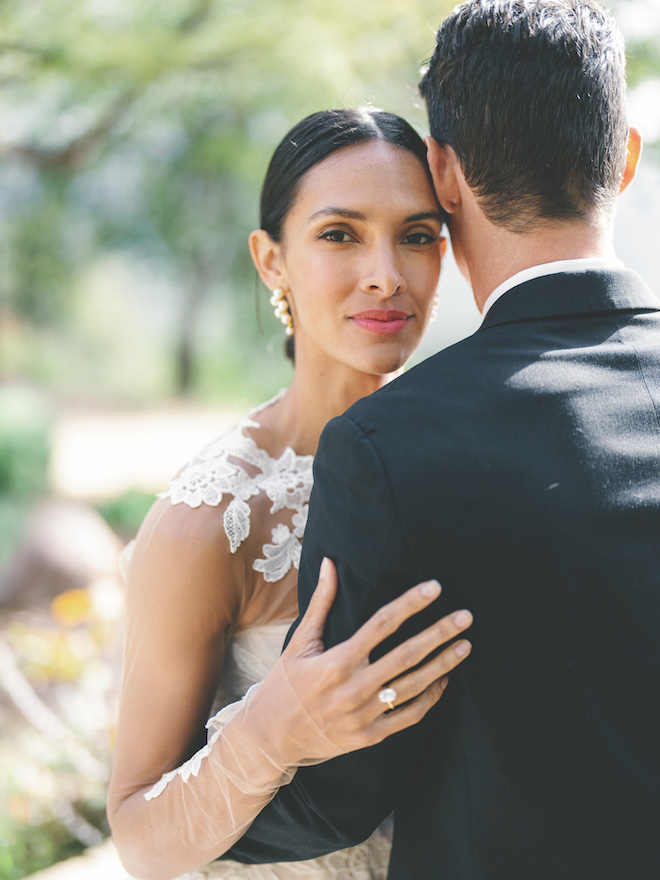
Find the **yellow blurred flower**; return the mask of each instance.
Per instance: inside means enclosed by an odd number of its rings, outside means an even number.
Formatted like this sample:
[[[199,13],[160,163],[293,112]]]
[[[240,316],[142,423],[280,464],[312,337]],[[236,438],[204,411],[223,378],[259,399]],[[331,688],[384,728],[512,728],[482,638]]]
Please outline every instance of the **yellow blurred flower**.
[[[72,589],[59,594],[52,600],[50,608],[54,618],[61,626],[74,627],[89,620],[92,610],[92,603],[88,589]]]

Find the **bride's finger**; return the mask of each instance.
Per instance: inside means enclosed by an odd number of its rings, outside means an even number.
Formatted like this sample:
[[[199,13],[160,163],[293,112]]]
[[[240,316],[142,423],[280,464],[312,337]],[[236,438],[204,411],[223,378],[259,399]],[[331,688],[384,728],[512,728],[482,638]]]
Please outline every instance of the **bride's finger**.
[[[387,712],[386,707],[382,707],[383,711],[361,730],[360,734],[353,748],[358,749],[365,748],[376,744],[393,734],[419,723],[427,713],[440,699],[447,685],[447,679],[443,678],[429,686],[425,691],[401,708],[393,712]]]
[[[372,650],[389,636],[398,630],[405,621],[428,606],[440,595],[441,589],[437,581],[431,580],[418,585],[410,589],[389,603],[383,606],[377,611],[342,645],[355,661],[357,666],[361,661],[367,660]]]
[[[419,723],[427,713],[440,699],[447,685],[447,678],[435,682],[413,700],[394,712],[380,715],[372,724],[367,734],[369,738],[368,745],[374,745],[395,733]]]
[[[365,672],[376,687],[381,683],[390,681],[417,667],[430,654],[466,630],[473,622],[472,614],[464,609],[442,618],[420,633],[410,638],[371,664]],[[450,671],[467,656],[468,651],[461,651],[464,641],[448,647],[437,656],[443,658],[434,666],[444,666],[442,674]]]
[[[430,660],[418,668],[399,677],[388,681],[386,688],[379,689],[376,700],[372,702],[371,707],[375,717],[393,706],[396,709],[414,699],[424,692],[437,681],[447,680],[447,675],[469,656],[473,645],[468,641],[463,639],[452,644]],[[389,698],[384,705],[379,696],[382,693]]]
[[[322,562],[319,574],[319,579],[308,606],[289,643],[293,650],[297,650],[311,642],[316,643],[322,640],[324,626],[329,612],[337,592],[337,575],[335,565],[329,558],[325,557]]]

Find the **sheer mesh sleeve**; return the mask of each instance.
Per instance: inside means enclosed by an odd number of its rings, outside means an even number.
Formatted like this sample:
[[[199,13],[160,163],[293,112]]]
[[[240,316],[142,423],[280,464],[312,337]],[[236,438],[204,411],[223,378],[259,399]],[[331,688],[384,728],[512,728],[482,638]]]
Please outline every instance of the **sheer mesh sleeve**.
[[[209,715],[232,623],[240,618],[245,600],[245,562],[240,553],[231,554],[222,523],[223,508],[173,506],[167,499],[156,502],[138,535],[127,573],[127,625],[124,670],[115,762],[108,802],[108,812],[117,849],[127,870],[139,878],[173,878],[222,854],[241,833],[280,786],[291,777],[263,751],[269,734],[239,705],[218,720],[206,746],[205,722]]]

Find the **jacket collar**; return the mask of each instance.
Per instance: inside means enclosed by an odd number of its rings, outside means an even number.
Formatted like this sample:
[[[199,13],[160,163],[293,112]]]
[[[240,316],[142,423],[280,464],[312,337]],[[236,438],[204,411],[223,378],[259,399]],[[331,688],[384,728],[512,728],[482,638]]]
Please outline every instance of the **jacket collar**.
[[[660,301],[635,271],[623,268],[619,269],[548,275],[521,283],[507,292],[495,302],[485,316],[480,330],[501,324],[562,316],[572,316],[615,311],[660,311]]]

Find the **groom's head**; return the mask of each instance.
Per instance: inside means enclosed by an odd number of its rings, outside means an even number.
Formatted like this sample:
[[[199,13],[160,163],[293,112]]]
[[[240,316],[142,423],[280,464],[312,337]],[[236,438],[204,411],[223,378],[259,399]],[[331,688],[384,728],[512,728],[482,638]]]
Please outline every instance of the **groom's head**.
[[[592,0],[471,0],[456,8],[439,29],[436,49],[420,87],[427,104],[432,138],[453,148],[466,180],[489,220],[514,232],[524,231],[532,221],[592,219],[610,212],[624,172],[628,131],[625,102],[625,62],[623,41],[611,16]]]

